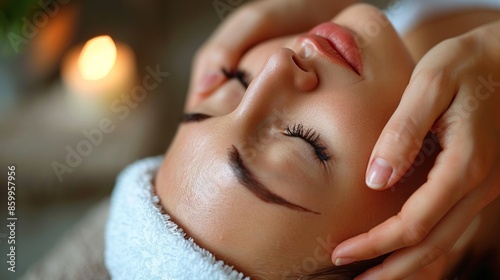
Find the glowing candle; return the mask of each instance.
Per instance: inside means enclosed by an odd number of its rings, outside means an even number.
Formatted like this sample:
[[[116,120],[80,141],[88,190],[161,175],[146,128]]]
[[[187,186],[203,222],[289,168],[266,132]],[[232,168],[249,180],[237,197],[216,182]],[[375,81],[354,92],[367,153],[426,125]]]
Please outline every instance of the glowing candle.
[[[102,113],[109,105],[112,100],[129,91],[135,81],[135,59],[132,50],[126,45],[114,42],[110,36],[105,35],[96,37],[88,41],[83,47],[79,46],[71,50],[65,58],[62,67],[62,78],[66,89],[72,100],[76,101],[79,105],[72,105],[81,108],[85,108],[85,114],[94,114],[97,112]]]
[[[88,41],[84,46],[78,60],[78,68],[85,80],[99,80],[108,75],[116,61],[117,53],[116,46],[110,36],[99,36]]]

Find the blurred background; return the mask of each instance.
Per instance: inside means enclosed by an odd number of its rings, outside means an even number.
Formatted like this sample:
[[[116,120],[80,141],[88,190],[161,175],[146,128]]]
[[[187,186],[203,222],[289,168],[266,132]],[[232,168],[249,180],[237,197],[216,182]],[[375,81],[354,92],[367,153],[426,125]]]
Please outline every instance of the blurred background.
[[[208,0],[175,1],[157,0],[106,0],[0,0],[0,166],[2,175],[1,218],[7,225],[7,166],[16,165],[16,273],[7,271],[8,229],[4,226],[0,227],[1,266],[0,279],[18,279],[31,267],[45,256],[61,239],[92,207],[110,195],[117,175],[125,166],[139,159],[164,153],[172,138],[181,113],[188,82],[192,55],[231,11],[246,1]],[[383,8],[388,1],[366,1]],[[100,59],[98,69],[93,63],[96,58]]]

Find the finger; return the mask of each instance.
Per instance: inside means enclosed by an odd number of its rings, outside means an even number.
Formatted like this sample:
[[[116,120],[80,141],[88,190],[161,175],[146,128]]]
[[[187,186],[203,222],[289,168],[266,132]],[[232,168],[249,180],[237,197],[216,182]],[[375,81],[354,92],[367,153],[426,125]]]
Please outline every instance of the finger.
[[[234,70],[242,55],[253,46],[265,40],[277,37],[306,31],[315,25],[330,19],[337,12],[355,1],[349,0],[332,1],[328,0],[316,0],[313,6],[309,1],[299,0],[292,1],[288,0],[278,0],[276,1],[256,1],[245,4],[232,13],[216,31],[196,56],[193,66],[194,70],[190,84],[188,104],[193,104],[201,97],[195,93],[207,93],[214,89],[221,81],[219,74],[221,68]],[[289,18],[294,18],[293,22]]]
[[[186,106],[188,110],[192,108],[209,93],[211,92],[225,80],[222,69],[230,70],[235,69],[243,53],[251,46],[251,42],[260,41],[253,30],[263,20],[257,15],[249,9],[240,9],[229,17],[216,31],[212,36],[210,40],[202,46],[195,56],[192,67],[193,71],[188,92],[188,98]]]
[[[476,189],[454,206],[450,212],[440,221],[429,235],[422,242],[417,245],[397,251],[389,256],[382,264],[371,269],[359,276],[359,280],[366,279],[402,279],[434,262],[451,249],[456,244],[453,250],[460,250],[465,248],[475,232],[479,225],[480,219],[477,215],[485,206],[491,202],[491,199],[486,199],[488,189],[483,187]],[[461,238],[457,244],[455,243]]]
[[[200,78],[200,80],[195,83],[193,75],[192,78],[190,88],[188,91],[187,99],[185,107],[185,111],[193,111],[197,105],[204,99],[208,97],[217,87],[223,83],[226,79],[222,71],[222,67],[216,61],[212,61],[209,63],[207,62],[195,67],[200,71],[204,71],[204,76]]]
[[[405,280],[420,280],[424,279],[429,280],[442,280],[440,276],[444,274],[446,269],[446,258],[443,256],[439,258],[434,262],[426,266],[412,274],[408,277],[402,278]]]
[[[261,28],[268,24],[265,13],[258,12],[262,5],[259,1],[254,4],[242,6],[228,17],[216,30],[211,36],[209,40],[198,50],[193,61],[191,78],[187,97],[186,110],[191,110],[202,100],[206,97],[226,79],[221,69],[232,70],[236,69],[239,61],[244,52],[267,37],[269,33]]]
[[[394,251],[403,247],[412,246],[420,242],[447,212],[467,193],[470,182],[463,177],[467,175],[468,160],[472,150],[458,147],[464,147],[458,143],[454,143],[451,148],[445,149],[436,159],[435,165],[429,174],[427,182],[416,191],[412,195],[404,205],[401,212],[366,233],[359,235],[341,243],[332,253],[332,261],[337,265],[342,265],[353,261],[369,259]]]
[[[235,69],[242,54],[255,43],[260,42],[264,35],[257,33],[259,26],[265,23],[265,19],[259,14],[252,9],[243,7],[229,16],[226,21],[217,29],[210,39],[200,50],[196,55],[193,69],[195,70],[192,76],[194,85],[199,87],[194,87],[193,90],[199,89],[206,77],[210,75],[210,71],[220,72],[220,68],[224,68],[230,70]]]
[[[436,120],[447,109],[455,94],[455,87],[446,73],[428,70],[422,71],[413,76],[403,95],[401,102],[383,130],[372,152],[366,174],[366,183],[371,189],[383,190],[395,184],[409,168],[415,159],[421,147],[422,142],[425,136],[429,131]]]
[[[434,166],[428,176],[428,181],[415,192],[404,205],[400,213],[366,233],[353,238],[344,242],[337,247],[332,254],[332,260],[341,264],[346,262],[341,259],[360,260],[372,258],[405,247],[413,246],[421,241],[452,207],[473,189],[484,184],[492,184],[485,181],[491,180],[490,171],[494,165],[498,154],[494,141],[498,138],[478,134],[475,123],[464,123],[461,116],[455,112],[462,102],[463,92],[459,92],[453,104],[441,118],[440,125],[441,134],[440,141],[444,149],[438,156]],[[481,201],[491,201],[498,196],[498,189],[490,188],[491,193]],[[476,135],[475,139],[470,140],[470,135]]]
[[[216,30],[208,42],[204,45],[196,56],[192,84],[192,90],[205,91],[209,88],[202,86],[209,76],[211,71],[218,71],[222,68],[233,70],[235,69],[239,60],[244,53],[253,46],[263,41],[268,39],[293,33],[299,25],[295,22],[290,22],[283,11],[284,2],[280,1],[258,1],[242,6],[228,17]],[[294,13],[293,9],[288,13]],[[302,1],[294,1],[299,3]]]

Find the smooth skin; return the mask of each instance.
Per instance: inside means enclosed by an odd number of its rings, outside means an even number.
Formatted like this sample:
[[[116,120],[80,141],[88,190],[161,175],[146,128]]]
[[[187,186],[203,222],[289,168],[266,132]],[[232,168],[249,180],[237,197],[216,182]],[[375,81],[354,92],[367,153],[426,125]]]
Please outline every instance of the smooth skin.
[[[384,129],[372,153],[367,174],[368,181],[376,158],[384,159],[386,165],[394,167],[388,181],[377,189],[384,190],[396,183],[406,171],[421,146],[422,140],[430,129],[436,132],[443,150],[438,157],[426,183],[408,199],[400,213],[366,233],[345,241],[336,248],[332,255],[334,261],[345,257],[357,260],[367,259],[396,250],[383,264],[362,275],[359,279],[400,279],[436,260],[449,250],[478,213],[498,197],[500,193],[500,72],[500,56],[498,52],[500,45],[500,20],[477,28],[460,36],[443,41],[430,50],[418,63],[400,104]]]
[[[332,252],[332,262],[339,264],[371,258],[388,252],[395,251],[384,263],[366,272],[359,279],[402,279],[432,263],[449,250],[479,212],[500,196],[500,66],[500,16],[490,11],[481,11],[480,20],[465,21],[471,25],[463,25],[464,21],[450,19],[453,27],[460,23],[461,34],[447,34],[442,38],[433,38],[429,41],[431,49],[419,60],[399,106],[383,130],[373,150],[366,176],[367,185],[378,190],[384,190],[393,186],[409,168],[422,144],[425,135],[431,128],[438,133],[440,143],[443,148],[425,184],[407,200],[400,213],[366,233],[343,242]],[[233,13],[217,30],[211,38],[199,51],[194,63],[194,73],[189,92],[187,108],[192,107],[202,95],[222,82],[224,78],[214,74],[222,67],[233,68],[247,49],[265,39],[305,30],[329,17],[348,5],[351,1],[318,1],[314,4],[306,0],[276,1],[253,1]],[[433,22],[432,28],[444,28],[449,22]],[[415,59],[424,54],[412,52]],[[240,22],[245,22],[245,29],[241,29]],[[375,167],[374,162],[378,162],[383,168]],[[373,175],[374,168],[380,176]]]
[[[269,39],[289,35],[305,32],[320,23],[328,21],[340,11],[356,1],[348,0],[333,1],[329,0],[273,0],[271,1],[253,1],[243,5],[230,15],[224,23],[220,25],[208,41],[198,50],[193,63],[192,77],[186,107],[188,109],[193,108],[194,104],[203,99],[203,95],[210,92],[224,82],[225,78],[220,71],[221,68],[230,69],[235,69],[244,53],[256,45]]]
[[[361,75],[343,64],[325,58],[311,41],[301,39],[301,34],[269,40],[254,47],[245,54],[237,67],[248,73],[250,82],[247,89],[237,79],[227,79],[214,91],[204,96],[188,113],[198,113],[211,116],[201,121],[181,124],[155,179],[156,192],[165,210],[180,227],[201,246],[254,279],[283,279],[283,275],[298,276],[311,273],[322,267],[331,267],[330,254],[339,242],[364,232],[395,214],[414,190],[422,184],[432,164],[432,158],[417,169],[418,174],[393,191],[375,192],[365,187],[363,175],[372,149],[380,133],[400,101],[402,92],[410,78],[414,64],[401,39],[392,27],[388,27],[359,52],[363,62]],[[235,172],[232,153],[235,149],[252,177],[284,200],[312,211],[306,212],[267,201],[256,195],[239,175],[244,172]],[[362,35],[363,22],[374,21],[381,11],[369,5],[352,5],[332,20],[354,33]],[[311,145],[301,138],[285,136],[287,128],[298,124],[314,130],[330,159],[321,160]]]

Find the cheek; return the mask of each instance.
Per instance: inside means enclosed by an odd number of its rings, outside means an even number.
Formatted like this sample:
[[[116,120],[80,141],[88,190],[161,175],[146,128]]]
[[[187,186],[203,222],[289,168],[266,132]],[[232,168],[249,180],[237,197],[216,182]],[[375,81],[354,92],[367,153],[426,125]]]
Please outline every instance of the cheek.
[[[331,239],[328,229],[332,223],[326,215],[316,215],[298,212],[279,206],[263,202],[237,183],[233,175],[228,172],[224,156],[228,153],[223,140],[212,138],[217,136],[206,136],[203,125],[180,128],[162,167],[163,178],[167,178],[161,185],[162,192],[158,194],[167,211],[178,224],[199,244],[213,253],[219,259],[224,259],[241,270],[256,271],[279,269],[286,272],[292,268],[290,264],[299,264],[313,253],[324,257],[324,265],[329,264],[329,254],[334,246],[329,246],[325,243]]]
[[[204,125],[198,124],[189,124],[180,128],[166,156],[158,177],[162,179],[163,183],[157,186],[159,196],[169,214],[186,229],[208,233],[213,224],[211,220],[214,216],[210,209],[223,208],[232,203],[226,196],[226,192],[221,186],[229,186],[232,182],[228,166],[224,162],[226,149],[223,141],[219,142],[211,136]]]
[[[398,89],[402,93],[409,80],[415,64],[403,42],[389,21],[381,11],[372,6],[365,4],[355,4],[346,9],[335,18],[336,22],[352,29],[356,34],[357,40],[363,54],[364,75],[367,80],[372,80],[386,85],[386,88]]]
[[[378,223],[397,213],[405,198],[397,194],[393,194],[390,190],[386,192],[377,192],[369,189],[365,183],[365,174],[371,152],[383,128],[397,104],[397,98],[390,98],[390,92],[373,92],[373,86],[370,91],[354,91],[350,93],[339,93],[328,102],[320,102],[324,105],[308,106],[324,112],[331,112],[328,117],[319,118],[311,111],[309,117],[314,119],[318,127],[327,128],[322,134],[329,139],[334,139],[332,149],[333,182],[332,186],[333,192],[329,194],[328,204],[325,208],[333,210],[329,213],[329,220],[334,221],[330,230],[337,238],[338,242],[368,230]]]

